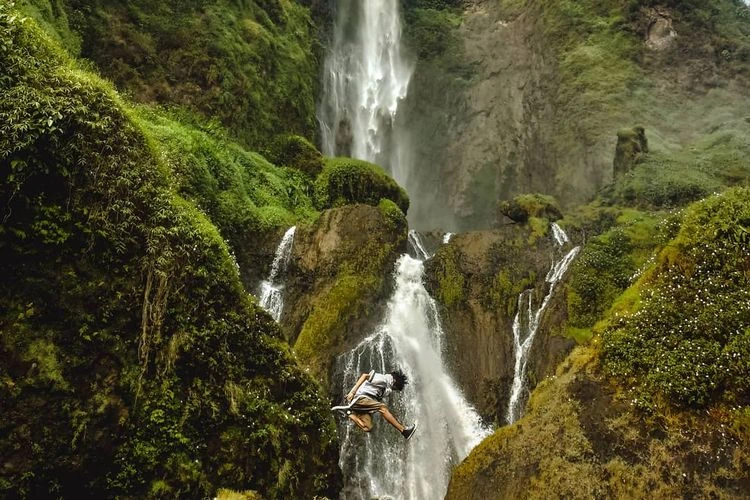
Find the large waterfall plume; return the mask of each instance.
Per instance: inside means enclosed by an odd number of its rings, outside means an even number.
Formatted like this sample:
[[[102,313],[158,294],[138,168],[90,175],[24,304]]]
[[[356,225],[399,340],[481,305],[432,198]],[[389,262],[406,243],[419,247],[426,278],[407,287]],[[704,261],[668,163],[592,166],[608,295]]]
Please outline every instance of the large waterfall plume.
[[[328,156],[349,156],[378,164],[387,170],[408,192],[408,147],[404,140],[404,134],[395,134],[399,105],[406,96],[413,69],[402,54],[400,1],[396,0],[336,0],[336,19],[330,48],[325,61],[322,98],[319,108],[323,153]]]
[[[343,373],[345,391],[353,385],[359,375],[373,369],[384,373],[400,367],[410,380],[404,392],[393,392],[387,403],[396,417],[407,426],[417,420],[419,426],[415,436],[408,442],[382,418],[374,416],[375,428],[367,435],[352,423],[342,419],[339,423],[341,442],[340,465],[344,474],[345,482],[342,499],[384,498],[426,500],[443,498],[447,489],[451,468],[464,458],[488,432],[478,415],[468,403],[448,373],[442,356],[443,334],[436,305],[423,286],[424,265],[422,260],[404,254],[398,261],[395,276],[395,290],[389,302],[385,319],[379,328],[352,350],[339,358],[339,371]]]

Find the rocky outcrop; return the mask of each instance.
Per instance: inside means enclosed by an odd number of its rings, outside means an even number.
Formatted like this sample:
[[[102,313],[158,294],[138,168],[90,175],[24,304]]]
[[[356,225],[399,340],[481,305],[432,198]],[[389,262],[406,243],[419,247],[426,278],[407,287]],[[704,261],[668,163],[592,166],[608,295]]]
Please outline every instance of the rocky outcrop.
[[[534,288],[535,303],[540,302],[546,291],[544,280],[552,261],[554,243],[551,234],[536,234],[529,226],[509,225],[494,231],[473,232],[457,235],[426,264],[427,287],[431,294],[441,305],[441,316],[446,337],[445,353],[459,385],[484,418],[490,421],[505,422],[505,416],[514,369],[514,355],[512,325],[517,308],[518,295],[525,289]],[[561,335],[567,312],[564,288],[558,287],[549,306],[544,313],[541,325],[533,345],[527,372],[531,386],[552,372],[573,346],[575,342]]]
[[[555,199],[548,196],[536,194],[519,195],[511,200],[504,200],[500,202],[498,207],[501,216],[517,223],[526,223],[531,217],[544,218],[553,221],[559,220],[563,217],[559,207]]]
[[[446,498],[452,500],[529,498],[745,498],[750,480],[748,469],[750,443],[742,426],[725,425],[726,414],[721,412],[701,414],[700,419],[678,414],[671,414],[668,419],[643,412],[633,406],[632,400],[609,383],[598,369],[596,348],[579,348],[562,364],[555,377],[542,382],[532,396],[527,416],[512,426],[501,428],[475,448],[454,472]]]
[[[633,168],[643,157],[649,150],[644,128],[639,126],[630,128],[622,129],[617,132],[617,142],[613,166],[615,178],[619,178]]]
[[[285,287],[285,307],[280,323],[287,339],[294,347],[300,361],[326,386],[330,376],[331,363],[334,357],[350,348],[373,329],[380,318],[392,284],[390,278],[396,260],[406,249],[406,220],[401,212],[399,220],[394,221],[383,208],[366,205],[349,205],[339,208],[325,211],[315,223],[297,230]]]

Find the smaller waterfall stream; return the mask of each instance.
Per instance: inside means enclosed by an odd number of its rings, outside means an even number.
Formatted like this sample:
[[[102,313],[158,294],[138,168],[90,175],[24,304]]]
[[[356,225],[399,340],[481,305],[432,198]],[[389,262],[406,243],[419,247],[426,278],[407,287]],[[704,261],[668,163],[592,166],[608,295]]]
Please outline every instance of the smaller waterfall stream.
[[[291,254],[296,226],[293,226],[286,231],[281,241],[276,250],[270,273],[267,279],[263,281],[260,286],[260,304],[264,309],[268,311],[277,322],[280,320],[283,309],[283,283],[278,280],[282,277],[288,265]]]
[[[515,357],[514,374],[506,417],[509,424],[513,423],[521,416],[521,399],[525,385],[528,356],[544,312],[553,294],[556,285],[564,275],[570,264],[579,252],[580,247],[576,246],[558,260],[554,260],[545,280],[548,290],[539,307],[535,310],[532,302],[533,296],[533,289],[524,290],[519,296],[517,310],[512,327]],[[570,241],[567,235],[557,224],[553,222],[552,227],[553,236],[558,247],[562,247]]]
[[[389,302],[385,319],[379,328],[352,350],[338,358],[339,369],[343,371],[345,391],[352,386],[359,375],[373,369],[385,373],[398,367],[408,375],[409,382],[404,391],[392,393],[387,403],[394,415],[405,425],[418,421],[420,425],[413,439],[407,442],[381,418],[375,417],[376,426],[370,434],[364,434],[349,421],[341,421],[339,428],[341,439],[340,465],[345,477],[345,486],[341,497],[346,499],[383,498],[422,500],[442,499],[447,489],[451,468],[466,456],[488,433],[477,414],[467,402],[447,371],[442,356],[443,333],[436,304],[423,287],[424,262],[404,254],[398,261],[395,276],[395,290]],[[408,238],[414,250],[419,253],[425,250],[416,232]]]

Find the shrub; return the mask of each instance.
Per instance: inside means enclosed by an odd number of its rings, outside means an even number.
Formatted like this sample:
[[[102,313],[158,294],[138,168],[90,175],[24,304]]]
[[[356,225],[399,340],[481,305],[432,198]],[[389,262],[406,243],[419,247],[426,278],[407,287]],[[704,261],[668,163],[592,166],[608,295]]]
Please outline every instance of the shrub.
[[[276,138],[269,152],[268,158],[276,165],[294,168],[314,179],[323,169],[324,163],[322,154],[305,138],[297,135],[285,135],[280,137]]]

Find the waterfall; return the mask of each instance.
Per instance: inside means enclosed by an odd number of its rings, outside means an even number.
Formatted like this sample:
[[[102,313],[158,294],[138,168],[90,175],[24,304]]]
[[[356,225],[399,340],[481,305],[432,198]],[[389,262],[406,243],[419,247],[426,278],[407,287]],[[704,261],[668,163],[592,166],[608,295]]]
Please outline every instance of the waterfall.
[[[262,282],[260,288],[260,305],[271,314],[274,319],[279,322],[283,308],[283,283],[278,280],[282,278],[290,259],[296,227],[295,225],[286,231],[281,241],[276,250],[270,273],[267,279]]]
[[[424,265],[422,261],[405,254],[398,261],[395,276],[395,290],[389,302],[385,319],[378,329],[353,349],[338,359],[338,369],[343,371],[345,392],[354,384],[359,375],[372,369],[384,373],[400,367],[408,377],[410,382],[402,392],[394,391],[386,401],[393,414],[406,426],[419,421],[419,426],[413,438],[408,442],[380,416],[374,416],[375,428],[367,435],[346,419],[340,419],[339,428],[341,439],[340,464],[345,480],[342,499],[384,498],[426,500],[444,498],[452,467],[462,460],[488,433],[474,409],[469,405],[447,372],[442,355],[443,334],[436,305],[423,286]]]
[[[423,261],[428,259],[432,257],[432,254],[426,250],[424,243],[422,242],[420,234],[414,230],[410,230],[408,233],[408,243],[409,247],[412,251],[416,258]]]
[[[512,327],[515,359],[513,379],[506,417],[509,424],[514,423],[521,415],[521,398],[525,385],[528,356],[544,312],[553,294],[556,285],[562,278],[581,247],[576,246],[558,260],[553,259],[552,265],[545,279],[545,283],[548,288],[546,294],[539,307],[535,310],[532,302],[533,296],[533,289],[525,290],[519,295],[517,310]],[[569,242],[569,238],[557,224],[553,222],[552,226],[553,236],[558,248]]]
[[[448,232],[444,234],[442,242],[444,244],[448,244],[453,236],[453,233],[449,232]]]
[[[337,0],[333,39],[324,64],[322,98],[318,113],[321,129],[323,153],[328,156],[348,156],[373,162],[385,168],[402,186],[406,186],[406,173],[403,169],[403,141],[395,140],[393,127],[400,102],[405,98],[412,73],[412,66],[406,62],[401,53],[401,35],[400,2],[396,0]]]

